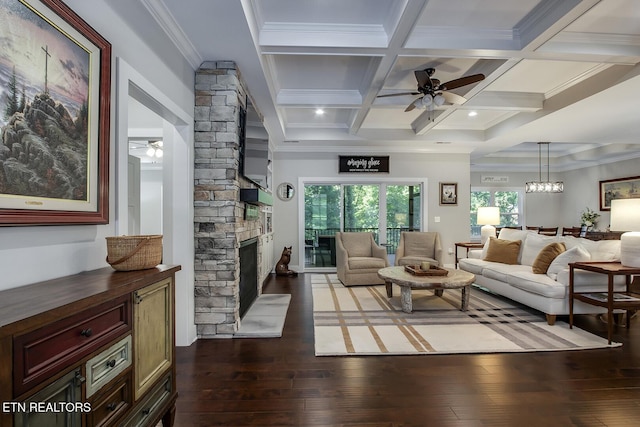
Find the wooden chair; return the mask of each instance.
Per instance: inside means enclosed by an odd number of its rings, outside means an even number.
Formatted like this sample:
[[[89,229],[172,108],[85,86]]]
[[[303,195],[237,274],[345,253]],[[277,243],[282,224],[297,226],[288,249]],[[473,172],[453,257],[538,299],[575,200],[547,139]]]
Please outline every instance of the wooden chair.
[[[562,235],[565,236],[567,235],[576,237],[580,237],[581,227],[579,226],[577,227],[563,227],[562,230]]]
[[[539,228],[541,227],[535,226],[526,226],[526,230],[537,231],[539,231]]]
[[[538,234],[550,236],[556,236],[558,232],[558,227],[539,227],[538,230]]]

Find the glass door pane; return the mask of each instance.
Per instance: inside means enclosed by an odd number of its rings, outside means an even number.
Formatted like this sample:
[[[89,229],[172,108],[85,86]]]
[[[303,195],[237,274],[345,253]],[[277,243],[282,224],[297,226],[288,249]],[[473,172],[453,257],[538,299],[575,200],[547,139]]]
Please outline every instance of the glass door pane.
[[[335,266],[335,232],[340,231],[340,213],[341,185],[305,185],[305,241],[305,267],[328,267]]]
[[[401,231],[421,231],[421,220],[421,185],[386,185],[386,237],[387,253],[391,255],[395,254],[399,240]]]
[[[379,199],[380,191],[380,185],[361,185],[344,185],[344,231],[363,232],[373,232],[375,241],[380,243],[379,236],[379,229],[380,207]]]

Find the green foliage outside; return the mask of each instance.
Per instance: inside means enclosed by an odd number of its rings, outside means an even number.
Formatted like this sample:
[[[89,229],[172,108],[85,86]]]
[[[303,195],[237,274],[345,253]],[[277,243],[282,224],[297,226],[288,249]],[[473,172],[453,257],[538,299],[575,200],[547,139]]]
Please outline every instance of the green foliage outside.
[[[501,221],[500,226],[515,226],[519,225],[519,212],[518,208],[519,198],[519,193],[516,191],[472,191],[470,207],[471,223],[472,228],[477,227],[477,211],[479,207],[496,206],[500,207]]]

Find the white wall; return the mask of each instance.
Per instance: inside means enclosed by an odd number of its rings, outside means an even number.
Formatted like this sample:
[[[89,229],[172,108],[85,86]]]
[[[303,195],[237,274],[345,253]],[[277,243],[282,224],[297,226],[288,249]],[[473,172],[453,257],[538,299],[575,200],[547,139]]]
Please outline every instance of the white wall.
[[[163,208],[163,185],[163,169],[145,169],[143,164],[140,175],[140,234],[163,234],[162,222],[163,218],[162,212]]]
[[[298,252],[300,243],[298,227],[299,221],[303,221],[304,212],[298,212],[299,198],[304,197],[298,183],[300,178],[326,177],[344,182],[355,180],[379,180],[390,179],[397,180],[405,178],[409,181],[428,181],[425,211],[427,216],[425,231],[439,231],[443,241],[443,247],[446,253],[448,248],[453,248],[455,242],[468,241],[470,232],[469,213],[470,194],[469,190],[470,160],[468,155],[412,154],[394,153],[390,154],[390,173],[370,175],[366,174],[338,174],[338,153],[286,153],[274,152],[274,189],[282,182],[292,182],[296,188],[295,199],[284,202],[274,196],[274,246],[277,253],[285,246],[295,246],[290,267],[302,271]],[[439,182],[458,182],[458,206],[439,206]],[[445,253],[445,263],[454,264],[454,256]],[[435,223],[435,217],[440,217],[440,222]],[[357,155],[367,155],[363,151]],[[355,154],[351,152],[342,154]]]
[[[568,172],[564,173],[565,199],[564,206],[566,207],[562,212],[562,220],[566,223],[572,222],[575,224],[579,223],[580,214],[588,207],[601,214],[597,224],[597,229],[604,230],[609,226],[610,211],[599,211],[599,181],[613,179],[640,176],[640,167],[638,164],[638,159],[632,159],[598,166],[594,166],[578,170]]]
[[[0,227],[0,270],[3,274],[0,290],[107,266],[105,237],[117,234],[119,218],[116,209],[118,174],[126,173],[126,164],[119,168],[116,162],[116,145],[122,142],[126,154],[126,124],[116,120],[116,105],[117,81],[116,66],[117,58],[123,59],[133,68],[144,74],[146,80],[155,87],[161,88],[166,97],[184,111],[193,111],[194,99],[194,71],[145,10],[141,2],[126,0],[65,0],[66,4],[112,44],[111,97],[109,225],[15,227]],[[182,243],[182,248],[170,247],[170,252],[188,254],[193,252],[192,244]],[[189,314],[178,308],[177,318],[188,318]],[[125,138],[116,138],[123,126]],[[182,184],[187,194],[192,193],[188,185]],[[183,202],[176,210],[186,210]],[[185,138],[192,142],[192,135]],[[187,176],[181,183],[189,181]],[[189,274],[183,271],[177,275]]]

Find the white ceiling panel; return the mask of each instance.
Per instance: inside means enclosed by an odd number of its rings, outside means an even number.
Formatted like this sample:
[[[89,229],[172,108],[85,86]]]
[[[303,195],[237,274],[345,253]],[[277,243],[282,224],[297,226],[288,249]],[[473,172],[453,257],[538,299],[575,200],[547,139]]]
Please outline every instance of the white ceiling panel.
[[[190,0],[187,8],[182,0],[144,0],[144,4],[195,68],[204,60],[236,60],[257,109],[261,112],[275,150],[312,151],[318,147],[335,152],[350,151],[356,143],[374,151],[429,147],[430,152],[471,154],[472,170],[522,167],[523,161],[536,165],[536,156],[518,147],[544,139],[554,144],[554,167],[569,169],[640,153],[640,122],[636,114],[640,90],[640,2],[633,0],[396,0]],[[440,83],[461,81],[461,87],[444,89],[452,103],[446,103],[431,114],[419,109],[406,112],[407,107],[426,93],[441,94]],[[423,77],[420,89],[414,72],[434,68],[430,80]],[[465,77],[481,73],[484,79],[470,81]],[[326,109],[323,117],[315,114],[317,106]],[[467,115],[472,109],[478,113],[474,118]]]

